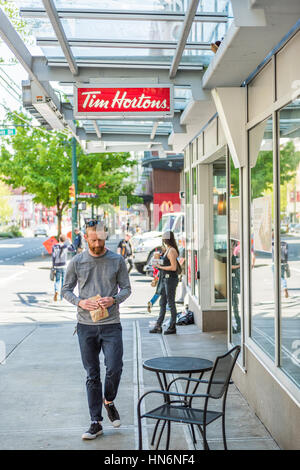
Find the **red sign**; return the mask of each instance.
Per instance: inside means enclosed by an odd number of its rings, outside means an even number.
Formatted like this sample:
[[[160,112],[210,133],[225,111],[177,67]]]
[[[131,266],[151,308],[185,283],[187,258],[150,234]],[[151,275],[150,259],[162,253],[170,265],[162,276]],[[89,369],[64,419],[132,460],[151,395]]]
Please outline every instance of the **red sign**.
[[[179,212],[181,209],[179,193],[154,193],[153,199],[154,209],[154,225],[157,225],[162,215],[166,213],[175,212]]]
[[[84,85],[75,85],[74,94],[74,117],[94,117],[100,115],[130,115],[172,115],[173,111],[172,96],[172,87],[169,85],[152,85],[140,87],[135,85],[131,86],[111,87],[111,85],[100,86]]]
[[[52,252],[52,248],[54,244],[58,243],[55,237],[51,236],[53,237],[51,237],[44,242],[43,243],[44,246],[49,254],[53,253]]]

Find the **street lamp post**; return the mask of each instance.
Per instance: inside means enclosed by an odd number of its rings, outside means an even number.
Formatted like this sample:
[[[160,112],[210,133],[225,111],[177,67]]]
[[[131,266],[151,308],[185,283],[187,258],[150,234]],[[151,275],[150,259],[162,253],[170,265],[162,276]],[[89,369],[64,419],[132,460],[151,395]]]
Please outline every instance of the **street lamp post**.
[[[76,148],[76,141],[75,137],[72,137],[72,143],[71,141],[72,149],[72,184],[74,184],[75,188],[75,199],[72,203],[72,242],[74,243],[75,238],[75,234],[74,230],[77,225],[77,215],[78,207],[77,196],[78,190],[77,169]]]

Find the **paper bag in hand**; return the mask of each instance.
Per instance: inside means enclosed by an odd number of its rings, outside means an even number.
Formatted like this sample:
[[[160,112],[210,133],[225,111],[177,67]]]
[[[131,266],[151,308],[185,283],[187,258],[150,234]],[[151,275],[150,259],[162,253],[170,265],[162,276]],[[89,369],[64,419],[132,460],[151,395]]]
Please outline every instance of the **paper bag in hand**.
[[[106,318],[109,316],[108,311],[106,308],[99,306],[99,308],[95,310],[90,311],[91,317],[94,323],[95,322],[96,322]],[[92,297],[88,300],[97,300],[101,299],[101,296],[99,295]]]

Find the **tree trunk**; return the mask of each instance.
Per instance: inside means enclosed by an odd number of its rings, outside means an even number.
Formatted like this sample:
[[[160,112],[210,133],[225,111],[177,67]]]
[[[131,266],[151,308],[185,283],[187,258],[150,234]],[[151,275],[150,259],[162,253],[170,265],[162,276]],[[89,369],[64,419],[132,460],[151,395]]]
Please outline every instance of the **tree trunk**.
[[[57,232],[58,232],[57,234],[58,240],[61,234],[62,217],[62,211],[63,210],[59,209],[57,211]]]

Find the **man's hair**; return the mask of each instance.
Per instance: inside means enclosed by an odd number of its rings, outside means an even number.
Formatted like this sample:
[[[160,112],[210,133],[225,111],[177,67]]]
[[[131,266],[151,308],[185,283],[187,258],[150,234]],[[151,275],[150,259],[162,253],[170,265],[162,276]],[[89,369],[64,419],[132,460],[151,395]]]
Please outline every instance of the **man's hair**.
[[[104,223],[100,222],[92,226],[86,226],[86,234],[88,234],[88,231],[103,232],[105,232],[105,227]]]
[[[59,238],[60,243],[61,242],[65,242],[67,237],[65,236],[67,235],[61,234]]]

